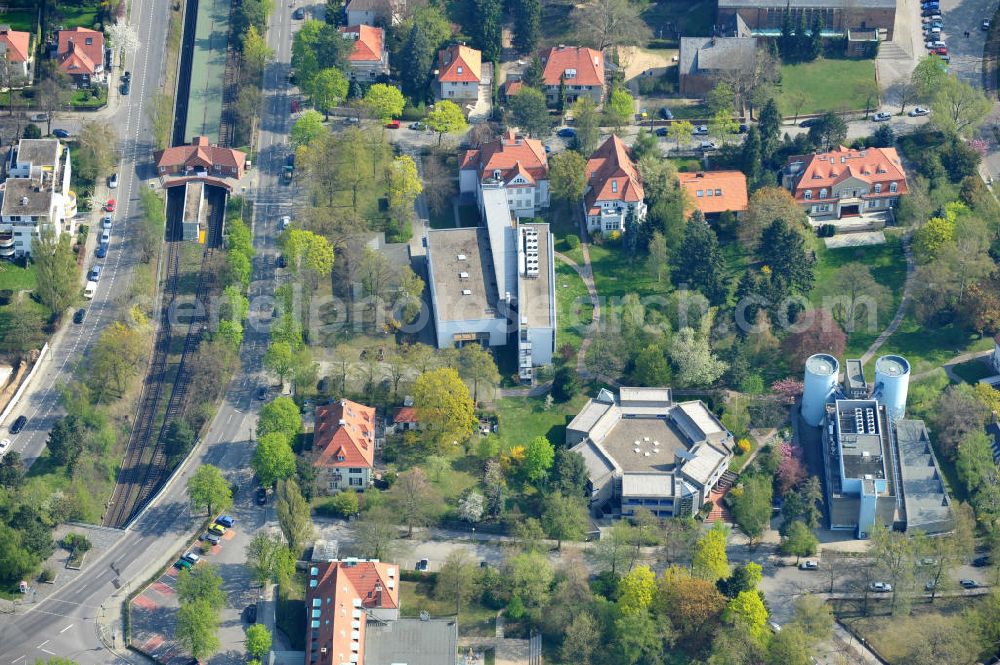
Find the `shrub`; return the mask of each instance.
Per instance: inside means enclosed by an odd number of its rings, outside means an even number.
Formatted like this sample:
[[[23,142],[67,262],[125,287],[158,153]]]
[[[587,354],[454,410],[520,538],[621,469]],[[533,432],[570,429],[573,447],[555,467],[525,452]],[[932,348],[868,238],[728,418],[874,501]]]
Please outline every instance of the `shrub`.
[[[516,621],[522,619],[525,613],[525,607],[519,596],[515,595],[511,599],[506,608],[506,613],[509,619]]]
[[[88,538],[82,534],[70,533],[62,538],[62,546],[67,549],[72,550],[74,554],[81,554],[90,550],[92,545]]]
[[[569,249],[575,249],[580,245],[581,241],[579,237],[575,234],[568,234],[565,238],[565,242]]]
[[[41,139],[41,130],[39,126],[35,124],[28,124],[23,131],[23,138],[28,139]]]
[[[342,491],[318,505],[316,509],[318,513],[346,518],[358,514],[360,506],[357,493],[353,491]]]
[[[745,454],[751,451],[751,445],[748,439],[744,438],[737,441],[737,447],[741,454]]]
[[[39,581],[46,583],[51,582],[55,579],[56,575],[54,570],[50,567],[46,566],[41,572],[39,576]]]

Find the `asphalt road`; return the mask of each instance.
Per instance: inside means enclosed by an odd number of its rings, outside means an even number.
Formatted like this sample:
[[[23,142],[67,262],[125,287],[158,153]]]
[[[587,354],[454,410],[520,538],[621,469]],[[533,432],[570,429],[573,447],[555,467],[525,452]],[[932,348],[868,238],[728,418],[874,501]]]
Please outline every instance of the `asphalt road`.
[[[13,616],[0,615],[0,665],[24,665],[56,655],[69,658],[81,664],[123,662],[105,647],[98,635],[98,619],[107,609],[101,606],[121,587],[129,591],[178,554],[205,516],[191,514],[185,494],[186,479],[202,464],[214,464],[239,486],[236,510],[248,526],[263,526],[273,515],[249,512],[253,494],[248,470],[252,449],[251,437],[260,403],[254,396],[255,388],[266,381],[260,366],[268,335],[266,327],[249,325],[241,355],[243,370],[231,385],[206,436],[161,493],[107,552],[87,565],[89,572],[35,604],[22,604]],[[251,293],[267,298],[274,291],[276,216],[292,212],[294,190],[280,184],[280,174],[287,151],[288,108],[287,85],[292,27],[288,9],[272,17],[268,40],[278,57],[265,71],[265,99],[255,191],[248,192],[259,204],[251,221],[256,251]],[[132,68],[136,84],[119,123],[124,129],[125,156],[120,194],[123,205],[116,227],[134,219],[137,187],[143,186],[136,174],[136,165],[149,164],[151,146],[139,144],[137,137],[148,133],[143,106],[155,83],[164,36],[156,27],[165,25],[168,0],[134,3],[132,23],[145,27]],[[106,320],[88,317],[89,325],[66,337],[66,347],[57,347],[52,368],[40,383],[38,395],[27,402],[30,424],[15,444],[20,451],[31,445],[32,458],[40,451],[55,405],[55,383],[66,378],[73,363],[101,326],[111,319],[114,297],[124,290],[128,272],[115,274],[127,266],[127,253],[118,248],[109,255],[107,284],[103,278],[91,315],[104,313]],[[120,627],[105,637],[121,647]]]
[[[137,255],[133,248],[136,242],[136,232],[132,230],[140,221],[139,190],[146,185],[142,180],[153,173],[151,132],[147,108],[153,95],[162,85],[164,74],[163,62],[169,6],[168,0],[148,0],[132,4],[130,23],[138,28],[138,49],[128,55],[127,66],[132,71],[134,83],[131,95],[118,98],[119,104],[110,115],[101,118],[120,130],[119,149],[121,155],[119,188],[110,191],[100,183],[97,192],[115,198],[118,203],[113,219],[110,249],[105,259],[96,259],[92,252],[85,260],[85,269],[98,262],[104,267],[95,297],[89,304],[84,324],[76,325],[67,318],[63,328],[50,341],[49,355],[18,405],[3,424],[8,427],[21,414],[29,419],[23,432],[13,436],[4,428],[3,436],[12,440],[12,449],[18,451],[29,466],[43,452],[49,429],[62,412],[58,403],[59,385],[70,382],[76,362],[87,355],[102,330],[119,316],[119,304],[128,290]],[[58,114],[53,123],[54,127],[76,128],[81,114]],[[91,229],[99,228],[101,213],[94,212],[81,222],[90,224]],[[115,68],[112,72],[115,85],[122,68]]]

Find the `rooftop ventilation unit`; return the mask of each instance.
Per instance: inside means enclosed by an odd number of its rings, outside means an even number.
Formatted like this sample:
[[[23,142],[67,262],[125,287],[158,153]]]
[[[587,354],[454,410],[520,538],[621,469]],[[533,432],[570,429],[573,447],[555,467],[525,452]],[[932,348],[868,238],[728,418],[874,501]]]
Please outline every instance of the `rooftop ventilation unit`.
[[[458,254],[457,256],[457,260],[459,261],[463,261],[467,260],[467,258],[465,254]]]
[[[462,295],[467,295],[465,296],[472,295],[472,291],[469,289],[463,289],[462,291]]]
[[[459,272],[459,278],[463,280],[465,280],[469,278],[469,274],[470,273],[462,271],[464,272]]]

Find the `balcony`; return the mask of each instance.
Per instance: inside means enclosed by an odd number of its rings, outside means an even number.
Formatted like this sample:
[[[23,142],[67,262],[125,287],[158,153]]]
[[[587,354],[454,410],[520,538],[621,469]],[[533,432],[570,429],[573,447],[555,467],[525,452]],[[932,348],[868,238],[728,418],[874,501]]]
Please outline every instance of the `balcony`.
[[[77,194],[72,190],[68,190],[64,199],[64,217],[67,219],[71,219],[76,216],[78,211],[77,200]]]
[[[6,233],[0,233],[0,258],[8,259],[13,257],[15,253],[14,244],[14,237],[12,232],[8,232]]]

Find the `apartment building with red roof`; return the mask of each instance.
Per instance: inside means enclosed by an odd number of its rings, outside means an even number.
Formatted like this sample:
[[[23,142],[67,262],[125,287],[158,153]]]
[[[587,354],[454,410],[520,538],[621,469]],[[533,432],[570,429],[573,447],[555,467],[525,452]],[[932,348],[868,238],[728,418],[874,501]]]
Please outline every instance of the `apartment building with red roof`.
[[[399,569],[398,565],[364,560],[348,559],[343,561],[316,562],[310,566],[306,600],[307,621],[306,650],[306,662],[311,665],[363,664],[365,660],[365,639],[368,620],[389,621],[399,618]]]
[[[363,490],[371,484],[375,446],[375,409],[344,399],[332,404],[320,406],[315,409],[315,419],[312,463],[316,473],[317,486],[321,492],[331,493],[343,490]]]
[[[210,144],[207,137],[200,136],[194,138],[189,145],[172,147],[153,153],[158,172],[162,176],[179,176],[203,174],[240,179],[243,175],[246,162],[246,154],[240,151]]]
[[[584,207],[588,231],[592,233],[599,232],[603,234],[624,231],[626,218],[630,210],[635,213],[638,223],[646,218],[647,207],[644,200],[644,192],[641,175],[629,155],[627,147],[619,137],[614,134],[597,148],[587,163],[585,174],[586,181],[584,197]]]
[[[7,62],[17,67],[19,75],[29,79],[32,71],[30,66],[33,61],[32,51],[30,47],[31,36],[28,32],[12,30],[9,25],[0,25],[0,46]]]
[[[783,185],[787,188],[813,221],[821,222],[868,216],[891,215],[891,210],[898,205],[900,197],[908,192],[906,176],[900,159],[895,148],[877,148],[855,149],[839,146],[833,150],[807,155],[790,157],[783,172]]]
[[[677,173],[680,186],[688,192],[688,198],[691,204],[686,211],[686,215],[690,215],[696,209],[702,212],[706,220],[711,221],[718,218],[723,212],[733,212],[739,217],[748,209],[748,196],[746,176],[742,172],[734,170],[706,171]]]
[[[438,99],[461,100],[477,100],[479,95],[479,88],[482,81],[482,62],[481,51],[474,49],[463,44],[454,44],[438,52],[437,68],[435,78],[436,88],[435,92]]]
[[[351,79],[373,81],[381,75],[387,75],[389,71],[388,52],[386,46],[384,29],[364,24],[360,24],[338,28],[341,34],[345,39],[354,40],[353,48],[348,57]]]
[[[558,104],[562,85],[565,89],[565,102],[570,105],[583,96],[590,96],[598,106],[602,103],[605,94],[606,76],[604,56],[601,51],[584,47],[561,46],[551,48],[541,56],[543,64],[543,74],[542,78],[547,101],[551,105]]]
[[[57,48],[55,60],[59,71],[72,77],[76,85],[89,85],[90,82],[105,79],[104,64],[104,33],[86,28],[78,27],[71,30],[59,30],[58,35]]]
[[[519,217],[534,217],[540,209],[549,207],[549,172],[546,152],[541,141],[517,135],[513,130],[508,130],[504,135],[464,154],[460,167],[460,192],[467,194],[475,193],[481,210],[483,205],[482,188],[484,184],[491,187],[501,186],[506,190],[509,207]]]

